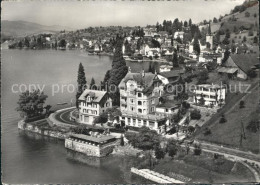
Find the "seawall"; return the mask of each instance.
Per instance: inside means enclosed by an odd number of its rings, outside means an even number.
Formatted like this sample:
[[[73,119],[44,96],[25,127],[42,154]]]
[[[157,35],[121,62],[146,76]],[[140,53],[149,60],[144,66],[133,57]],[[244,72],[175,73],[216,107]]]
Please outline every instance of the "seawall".
[[[40,125],[42,124],[39,122],[44,120],[34,121],[36,122],[25,123],[24,120],[22,120],[18,122],[18,127],[19,129],[28,131],[40,134],[45,136],[49,136],[54,138],[63,139],[63,140],[68,137],[69,133],[67,132],[58,131],[47,128],[41,128]],[[39,123],[39,125],[36,124]]]

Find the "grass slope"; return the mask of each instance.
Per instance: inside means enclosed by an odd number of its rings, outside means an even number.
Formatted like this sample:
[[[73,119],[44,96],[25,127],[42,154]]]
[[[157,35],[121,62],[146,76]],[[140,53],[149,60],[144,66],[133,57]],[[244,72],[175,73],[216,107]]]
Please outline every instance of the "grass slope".
[[[207,125],[211,130],[212,134],[205,136],[201,131],[197,137],[198,139],[219,144],[221,144],[238,148],[251,151],[255,153],[259,153],[259,130],[257,133],[253,133],[247,130],[246,127],[249,123],[252,117],[252,114],[255,114],[258,108],[259,104],[259,89],[255,87],[248,96],[246,96],[244,100],[245,104],[245,108],[240,109],[238,105],[231,111],[225,115],[227,122],[222,124],[218,123],[219,116],[214,116]],[[240,146],[241,122],[243,122],[245,133],[246,139],[242,139],[242,146]],[[232,107],[226,106],[229,107],[225,109],[224,113]],[[237,102],[232,102],[228,105],[233,105]],[[258,118],[260,119],[260,115]]]

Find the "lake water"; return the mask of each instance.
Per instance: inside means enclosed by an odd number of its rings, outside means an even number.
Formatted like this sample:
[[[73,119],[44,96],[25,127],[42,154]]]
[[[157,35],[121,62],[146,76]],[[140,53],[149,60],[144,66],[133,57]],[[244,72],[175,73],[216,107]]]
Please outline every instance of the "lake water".
[[[2,181],[9,184],[20,183],[117,183],[145,183],[144,179],[135,176],[130,173],[131,162],[132,158],[110,156],[100,159],[93,158],[93,159],[77,154],[68,152],[64,147],[64,141],[53,139],[30,133],[17,130],[17,123],[20,118],[18,113],[15,110],[17,101],[19,97],[19,93],[15,93],[21,87],[22,91],[30,84],[39,85],[40,88],[44,87],[44,93],[48,95],[47,103],[59,108],[56,104],[62,102],[75,102],[75,93],[70,93],[72,89],[67,89],[66,85],[72,84],[76,85],[77,73],[79,63],[81,62],[85,68],[88,84],[92,76],[98,82],[103,79],[105,72],[111,68],[111,57],[105,56],[89,56],[85,51],[65,51],[43,50],[39,51],[31,50],[2,50],[2,78],[1,83],[2,89],[1,93],[2,111],[1,115],[2,137],[1,141],[2,153],[1,161],[2,169]],[[52,95],[52,86],[60,88],[59,92]],[[144,64],[132,64],[135,66]],[[63,84],[63,91],[60,90]]]

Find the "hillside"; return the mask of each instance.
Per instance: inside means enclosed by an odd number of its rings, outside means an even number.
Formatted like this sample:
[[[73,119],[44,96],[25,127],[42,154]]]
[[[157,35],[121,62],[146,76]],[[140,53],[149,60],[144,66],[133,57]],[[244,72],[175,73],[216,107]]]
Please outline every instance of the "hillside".
[[[221,29],[225,30],[228,29],[233,30],[233,27],[236,26],[239,28],[242,26],[243,26],[248,29],[249,29],[251,24],[255,25],[255,22],[259,23],[259,7],[257,3],[256,5],[248,8],[244,11],[243,12],[239,12],[232,14],[229,15],[224,17],[223,18],[220,24],[222,24]],[[247,15],[245,14],[250,13]]]
[[[248,6],[245,10],[232,13],[221,18],[221,20],[216,23],[211,23],[211,28],[212,32],[216,32],[219,31],[220,35],[220,40],[222,41],[224,40],[226,31],[229,30],[230,34],[230,41],[234,41],[234,43],[241,43],[244,39],[245,36],[246,38],[246,42],[250,44],[254,44],[254,37],[258,37],[259,31],[259,3],[253,6],[249,7]]]
[[[71,28],[67,28],[55,25],[53,26],[48,26],[42,25],[35,23],[24,21],[14,21],[2,20],[1,23],[1,31],[2,37],[23,37],[28,35],[44,33],[55,33],[61,30],[67,29],[65,30],[71,30]]]

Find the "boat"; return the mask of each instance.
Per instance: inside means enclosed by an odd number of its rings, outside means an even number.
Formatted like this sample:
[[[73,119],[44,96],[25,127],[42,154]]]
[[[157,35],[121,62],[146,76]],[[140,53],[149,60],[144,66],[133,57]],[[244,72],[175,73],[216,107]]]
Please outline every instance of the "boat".
[[[57,105],[65,105],[69,103],[66,102],[62,102],[64,103],[57,103]]]

